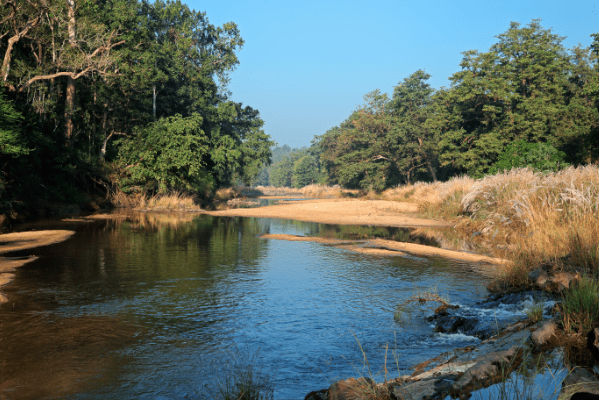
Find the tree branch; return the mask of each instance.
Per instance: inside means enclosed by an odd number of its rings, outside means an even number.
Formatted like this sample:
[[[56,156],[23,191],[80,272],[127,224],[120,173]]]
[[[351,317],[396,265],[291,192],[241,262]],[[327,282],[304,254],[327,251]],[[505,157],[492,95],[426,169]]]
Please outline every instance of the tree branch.
[[[10,64],[12,55],[12,50],[15,44],[32,28],[38,24],[41,18],[38,16],[32,20],[28,21],[25,27],[10,38],[9,38],[6,50],[4,56],[2,66],[0,69],[2,76],[3,81],[6,82],[7,80],[10,68]]]

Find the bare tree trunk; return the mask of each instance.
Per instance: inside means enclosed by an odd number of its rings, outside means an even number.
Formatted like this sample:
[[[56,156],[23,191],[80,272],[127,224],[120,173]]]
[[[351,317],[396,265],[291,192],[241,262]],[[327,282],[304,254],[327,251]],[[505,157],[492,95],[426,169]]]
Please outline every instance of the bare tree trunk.
[[[65,136],[68,144],[70,142],[72,137],[74,128],[73,123],[74,100],[75,94],[75,81],[72,76],[69,75],[67,83],[65,101],[65,109],[64,113],[65,121]],[[75,0],[66,0],[68,8],[68,40],[70,47],[74,48],[77,46],[76,39],[76,30],[75,7]]]
[[[112,133],[109,135],[107,135],[104,141],[100,151],[100,161],[104,163],[106,152],[107,144],[109,140],[112,135]],[[104,104],[104,111],[102,119],[102,132],[106,134],[107,128],[107,118],[108,120],[107,104]]]
[[[431,165],[431,161],[428,160],[427,162],[427,166],[434,182],[437,182],[437,176],[432,164]]]

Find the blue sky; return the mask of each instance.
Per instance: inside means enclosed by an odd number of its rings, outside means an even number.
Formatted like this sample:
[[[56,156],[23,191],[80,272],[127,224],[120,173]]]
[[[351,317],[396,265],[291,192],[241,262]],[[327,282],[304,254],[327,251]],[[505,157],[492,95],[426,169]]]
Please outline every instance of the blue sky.
[[[598,31],[598,0],[544,1],[510,0],[480,1],[385,1],[381,0],[361,1],[264,1],[182,0],[192,8],[206,12],[211,23],[220,25],[231,20],[238,25],[245,44],[239,55],[240,63],[231,75],[230,89],[233,99],[258,109],[265,122],[265,130],[279,143],[297,147],[309,145],[312,138],[343,121],[362,101],[363,95],[375,88],[390,93],[396,84],[417,69],[423,69],[433,76],[429,82],[435,87],[448,86],[448,77],[458,70],[462,52],[471,49],[486,51],[495,41],[495,36],[507,30],[511,21],[527,24],[534,18],[541,18],[543,26],[566,38],[564,44],[569,48],[579,43],[587,46],[590,42],[589,34]]]

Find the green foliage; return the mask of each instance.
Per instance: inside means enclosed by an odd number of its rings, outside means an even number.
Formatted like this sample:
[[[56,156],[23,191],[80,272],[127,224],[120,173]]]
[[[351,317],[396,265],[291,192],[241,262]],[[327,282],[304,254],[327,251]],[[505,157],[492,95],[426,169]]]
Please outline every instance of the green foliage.
[[[534,323],[536,323],[542,320],[544,308],[543,310],[543,304],[541,303],[537,303],[527,310],[527,315],[529,322]]]
[[[563,322],[565,329],[574,331],[584,335],[594,328],[598,326],[599,292],[598,280],[593,278],[583,277],[578,281],[564,293],[561,304],[563,316]]]
[[[344,122],[315,139],[313,148],[319,156],[319,162],[329,184],[340,184],[346,187],[378,190],[417,180],[432,181],[462,174],[478,177],[511,167],[528,166],[540,170],[556,170],[570,164],[582,164],[598,161],[598,34],[592,35],[592,44],[587,48],[564,49],[561,37],[542,27],[537,19],[525,26],[513,22],[507,31],[497,36],[497,41],[486,53],[473,50],[464,52],[460,70],[451,76],[451,88],[434,91],[427,82],[429,75],[420,69],[395,86],[392,98],[376,90],[365,96],[365,103]]]
[[[161,119],[138,130],[134,136],[124,139],[120,145],[118,162],[125,176],[122,181],[122,189],[127,192],[136,189],[143,192],[165,193],[171,191],[183,191],[195,193],[204,193],[212,189],[214,182],[212,176],[206,168],[206,161],[210,155],[209,139],[202,130],[203,117],[194,113],[192,116],[185,118],[178,115]]]
[[[549,144],[540,142],[534,143],[528,143],[522,140],[518,140],[509,144],[503,152],[499,156],[497,161],[490,168],[491,173],[508,170],[521,167],[529,167],[538,171],[556,171],[569,165],[564,161],[566,157],[565,153],[558,150]]]
[[[30,151],[24,144],[21,135],[21,123],[23,119],[22,114],[15,109],[13,103],[6,99],[0,90],[0,157],[10,156],[15,157],[26,154]]]
[[[292,185],[293,159],[290,157],[286,157],[274,165],[273,165],[270,171],[269,180],[269,184],[273,186],[280,187],[291,187]]]
[[[291,179],[293,187],[300,188],[312,184],[316,183],[318,179],[318,170],[317,164],[315,158],[310,155],[305,155],[300,158],[294,162],[293,167],[292,177]]]
[[[299,149],[292,149],[287,146],[274,149],[274,163],[268,168],[269,182],[270,185],[278,187],[293,187],[300,188],[310,184],[319,182],[319,166],[317,158],[312,153],[310,149],[303,148]]]
[[[77,1],[73,19],[68,17],[70,3],[59,0],[36,2],[11,1],[7,7],[0,7],[0,46],[3,56],[7,55],[9,39],[14,40],[7,66],[0,69],[3,92],[0,96],[0,157],[3,163],[0,179],[0,203],[34,209],[56,202],[79,202],[88,199],[82,192],[104,197],[114,180],[127,189],[154,192],[177,190],[203,195],[217,186],[252,182],[262,167],[270,161],[271,140],[262,129],[263,122],[256,110],[228,100],[228,75],[238,63],[237,52],[244,43],[234,22],[216,26],[210,23],[205,13],[193,10],[178,0],[155,1],[137,0]],[[73,86],[74,96],[67,96],[66,88]],[[76,34],[73,41],[69,35],[73,30]],[[111,171],[113,165],[123,168]],[[18,35],[25,28],[28,34]]]

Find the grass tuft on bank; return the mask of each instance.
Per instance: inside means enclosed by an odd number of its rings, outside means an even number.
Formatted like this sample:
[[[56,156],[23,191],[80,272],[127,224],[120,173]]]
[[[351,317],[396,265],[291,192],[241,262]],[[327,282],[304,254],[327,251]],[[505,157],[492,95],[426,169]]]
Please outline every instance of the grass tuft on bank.
[[[181,192],[175,192],[164,194],[156,194],[152,195],[144,194],[127,194],[121,191],[117,191],[111,195],[110,201],[116,208],[125,208],[137,210],[168,211],[200,211],[201,209],[195,197]]]

